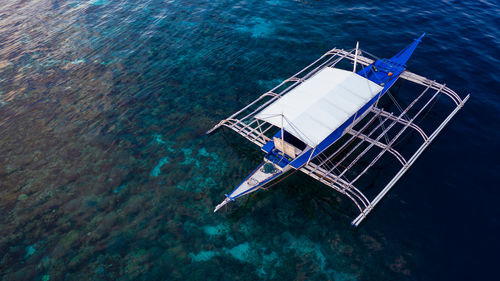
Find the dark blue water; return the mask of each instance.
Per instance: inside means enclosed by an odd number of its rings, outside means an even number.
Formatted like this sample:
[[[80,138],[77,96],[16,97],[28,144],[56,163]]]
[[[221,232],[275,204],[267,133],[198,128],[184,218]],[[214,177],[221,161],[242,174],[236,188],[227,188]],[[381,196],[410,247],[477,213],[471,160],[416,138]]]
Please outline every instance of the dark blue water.
[[[497,266],[500,259],[499,156],[500,9],[496,1],[365,1],[359,4],[343,1],[158,1],[146,0],[126,1],[0,0],[0,274],[3,280],[417,280],[497,280]],[[263,157],[256,148],[227,130],[208,137],[203,132],[333,47],[351,49],[359,40],[362,48],[380,57],[389,57],[424,32],[428,33],[408,64],[410,70],[444,83],[463,96],[470,92],[471,100],[361,226],[356,230],[348,224],[355,215],[352,205],[342,196],[303,175],[294,175],[267,192],[260,192],[223,213],[212,214],[213,208]]]

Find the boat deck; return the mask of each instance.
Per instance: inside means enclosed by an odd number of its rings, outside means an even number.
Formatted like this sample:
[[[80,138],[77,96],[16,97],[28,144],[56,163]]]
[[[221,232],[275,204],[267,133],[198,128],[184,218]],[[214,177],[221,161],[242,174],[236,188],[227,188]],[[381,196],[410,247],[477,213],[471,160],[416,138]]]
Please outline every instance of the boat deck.
[[[278,166],[282,169],[289,165],[292,161],[293,159],[289,156],[285,154],[284,156],[279,150],[273,149],[267,154],[266,153],[265,159],[273,163]]]
[[[256,168],[236,189],[231,192],[232,193],[226,196],[232,200],[237,198],[250,193],[256,191],[261,187],[274,178],[283,173],[278,169],[267,170],[265,166],[267,162],[264,162]]]

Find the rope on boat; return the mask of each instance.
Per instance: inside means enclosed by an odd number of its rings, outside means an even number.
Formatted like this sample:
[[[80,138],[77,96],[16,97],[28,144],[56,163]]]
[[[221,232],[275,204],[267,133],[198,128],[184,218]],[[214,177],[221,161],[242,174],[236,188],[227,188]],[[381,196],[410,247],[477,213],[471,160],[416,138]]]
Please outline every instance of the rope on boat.
[[[440,95],[438,95],[431,104],[428,109],[422,117],[420,117],[420,122],[424,121],[428,115],[432,110],[434,106],[435,106],[439,99]],[[393,148],[394,147],[405,141],[410,135],[411,134],[406,134],[398,140],[393,144]],[[416,123],[414,122],[413,122],[414,124]]]
[[[403,113],[404,111],[403,109],[392,94],[388,89],[387,93],[390,98],[400,112]],[[404,117],[406,121],[408,121],[410,120],[409,116],[405,113],[403,115],[403,119]]]

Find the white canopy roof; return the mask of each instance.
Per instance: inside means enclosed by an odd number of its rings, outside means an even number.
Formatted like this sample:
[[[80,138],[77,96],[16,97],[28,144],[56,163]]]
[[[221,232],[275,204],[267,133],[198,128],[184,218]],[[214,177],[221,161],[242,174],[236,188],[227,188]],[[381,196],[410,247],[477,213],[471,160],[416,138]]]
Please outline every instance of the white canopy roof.
[[[310,146],[315,147],[354,114],[364,105],[382,90],[382,87],[355,73],[341,69],[325,67],[301,84],[258,113],[255,118],[262,120],[284,129]]]

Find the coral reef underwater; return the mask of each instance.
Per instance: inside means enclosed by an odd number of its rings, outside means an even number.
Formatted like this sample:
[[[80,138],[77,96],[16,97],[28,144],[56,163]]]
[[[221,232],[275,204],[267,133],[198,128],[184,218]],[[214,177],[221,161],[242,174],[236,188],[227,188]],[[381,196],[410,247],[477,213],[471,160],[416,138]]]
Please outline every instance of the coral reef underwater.
[[[303,175],[296,175],[273,187],[272,191],[256,193],[213,215],[213,206],[257,165],[262,155],[257,148],[225,129],[207,137],[203,133],[216,123],[310,62],[335,44],[340,47],[354,46],[356,38],[348,39],[352,33],[360,36],[366,31],[358,20],[380,10],[369,3],[366,9],[358,8],[336,1],[335,5],[289,1],[99,1],[55,0],[51,1],[10,1],[0,8],[0,280],[396,280],[419,279],[425,263],[422,244],[439,245],[426,230],[416,231],[390,222],[407,219],[420,224],[429,217],[419,219],[404,207],[406,203],[397,193],[390,195],[385,210],[379,210],[365,228],[354,229],[348,225],[356,211],[345,198]],[[366,36],[362,43],[383,54],[390,54],[371,36]],[[417,190],[423,180],[402,181],[411,190]],[[390,45],[395,51],[412,36]],[[375,24],[374,34],[384,29]],[[387,225],[375,226],[380,221],[388,221]],[[395,34],[381,34],[386,39]],[[419,177],[418,170],[411,177]]]

